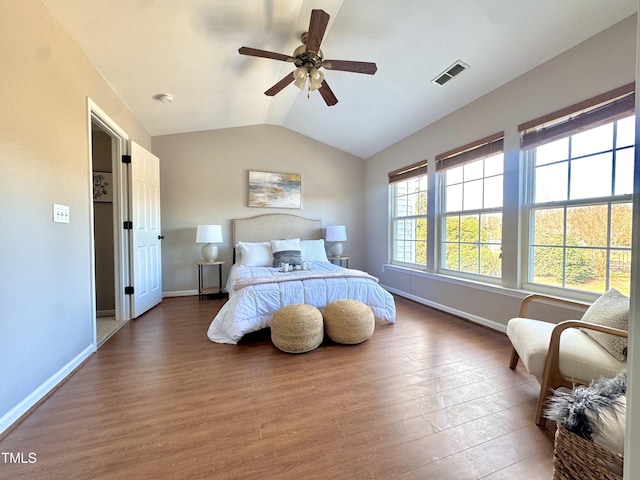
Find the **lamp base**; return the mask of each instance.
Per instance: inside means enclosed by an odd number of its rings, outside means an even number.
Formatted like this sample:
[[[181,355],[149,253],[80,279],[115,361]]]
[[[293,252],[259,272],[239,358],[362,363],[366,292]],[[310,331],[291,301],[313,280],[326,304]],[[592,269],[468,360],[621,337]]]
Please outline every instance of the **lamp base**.
[[[331,244],[330,251],[332,255],[333,256],[338,257],[342,256],[343,250],[343,244],[340,242],[334,242]]]
[[[215,244],[211,243],[206,243],[202,248],[202,255],[204,260],[208,262],[214,262],[216,259],[218,255],[218,248]]]

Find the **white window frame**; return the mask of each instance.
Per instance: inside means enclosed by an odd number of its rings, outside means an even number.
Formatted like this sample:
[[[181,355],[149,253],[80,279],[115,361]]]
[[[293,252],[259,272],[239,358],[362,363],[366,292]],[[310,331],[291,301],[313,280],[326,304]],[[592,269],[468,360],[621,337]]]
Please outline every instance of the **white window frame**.
[[[462,275],[469,278],[479,278],[488,283],[498,283],[501,278],[501,261],[497,275],[492,275],[481,273],[482,251],[477,254],[477,267],[475,272],[460,269],[460,258],[458,262],[458,269],[447,267],[447,245],[452,244],[457,245],[460,251],[463,245],[469,245],[481,249],[485,247],[499,251],[498,255],[501,256],[502,242],[503,203],[498,207],[494,207],[470,209],[463,209],[452,211],[447,211],[447,185],[446,179],[447,171],[442,173],[440,184],[440,192],[442,196],[441,204],[443,208],[439,213],[441,234],[439,239],[440,249],[440,272],[449,275]],[[478,238],[473,241],[465,241],[460,238],[456,241],[451,242],[447,240],[447,222],[449,218],[457,218],[460,223],[464,217],[478,217]],[[500,215],[500,242],[482,241],[482,215]],[[474,181],[482,181],[483,191],[486,186],[486,180],[498,177],[504,178],[504,169],[498,174],[487,175],[484,166],[486,158],[482,158],[470,163],[483,162],[483,176],[470,180],[463,179],[457,185],[461,185],[463,190],[465,184]],[[504,155],[502,161],[504,166]]]
[[[412,176],[408,178],[401,179],[390,184],[391,209],[390,222],[390,245],[391,249],[390,256],[391,264],[421,270],[427,270],[428,247],[427,242],[429,241],[428,222],[427,200],[428,192],[428,174]],[[424,240],[424,263],[406,261],[406,256],[399,260],[397,256],[398,248],[397,242],[399,239],[397,233],[399,223],[407,221],[411,222],[420,221],[421,219],[424,223],[426,236]],[[415,193],[425,196],[425,206],[424,213],[408,215],[397,215],[399,198],[398,187],[404,183],[405,182],[416,181],[420,184],[426,187],[423,189],[418,189]],[[422,239],[411,238],[403,240],[406,242],[413,242],[414,246],[423,240]],[[413,258],[416,258],[417,254],[414,250]],[[417,228],[414,225],[413,232]],[[409,196],[407,194],[402,196]]]
[[[523,267],[522,272],[522,287],[528,290],[571,297],[591,301],[611,287],[610,270],[611,252],[631,252],[631,247],[611,246],[611,210],[614,205],[625,204],[632,205],[632,193],[618,195],[614,194],[575,199],[558,200],[536,203],[535,199],[536,191],[535,185],[536,175],[536,154],[538,146],[525,151],[526,199],[523,211],[525,229],[523,237],[522,248]],[[563,245],[551,246],[561,249],[563,258],[562,271],[562,284],[558,286],[541,283],[533,281],[534,267],[533,249],[537,247],[544,247],[544,244],[535,244],[534,237],[535,212],[546,209],[562,209],[564,213],[564,232]],[[567,245],[566,232],[567,227],[566,218],[567,209],[584,206],[606,206],[608,211],[607,238],[607,245],[595,247],[591,246]],[[567,266],[566,255],[568,248],[576,251],[593,249],[606,250],[606,263],[605,286],[603,291],[595,291],[568,287],[566,270]],[[615,176],[616,160],[618,152],[633,149],[634,145],[620,147],[615,145],[617,132],[617,122],[635,116],[632,114],[628,117],[618,118],[608,123],[616,123],[612,135],[611,149],[584,155],[573,156],[569,145],[569,158],[550,163],[561,164],[565,162],[570,163],[612,151],[612,189]],[[571,139],[577,132],[572,132],[561,138],[568,138],[571,145]],[[571,169],[568,165],[568,188],[570,188],[571,176]]]
[[[446,248],[449,243],[456,243],[461,249],[461,245],[476,245],[479,250],[486,246],[498,249],[501,257],[502,246],[503,198],[499,206],[484,206],[485,196],[485,188],[487,180],[498,177],[502,178],[500,185],[502,198],[505,168],[503,146],[504,132],[500,132],[436,156],[438,171],[438,192],[440,208],[437,213],[439,233],[437,239],[438,259],[438,273],[493,284],[500,284],[502,276],[502,262],[500,261],[499,271],[498,275],[489,275],[481,272],[481,250],[477,257],[477,268],[475,272],[448,268],[446,260]],[[478,238],[476,242],[467,242],[460,239],[456,242],[448,242],[446,238],[447,234],[446,222],[448,218],[455,217],[459,219],[466,216],[478,216]],[[447,184],[446,180],[447,172],[461,168],[463,176],[459,184],[462,189],[461,210],[447,211]],[[501,232],[499,243],[481,241],[481,217],[486,214],[500,214]],[[482,208],[464,208],[464,185],[472,181],[481,181],[483,204]],[[486,172],[486,160],[497,155],[502,155],[502,167],[499,173]],[[464,170],[482,161],[482,174],[471,179],[464,179]]]

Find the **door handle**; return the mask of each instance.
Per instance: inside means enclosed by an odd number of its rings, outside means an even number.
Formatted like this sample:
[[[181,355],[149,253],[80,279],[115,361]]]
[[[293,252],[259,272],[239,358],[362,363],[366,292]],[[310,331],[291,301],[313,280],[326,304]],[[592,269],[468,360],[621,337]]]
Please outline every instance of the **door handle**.
[[[164,235],[158,235],[157,239],[158,238],[160,240],[164,239],[165,238]]]

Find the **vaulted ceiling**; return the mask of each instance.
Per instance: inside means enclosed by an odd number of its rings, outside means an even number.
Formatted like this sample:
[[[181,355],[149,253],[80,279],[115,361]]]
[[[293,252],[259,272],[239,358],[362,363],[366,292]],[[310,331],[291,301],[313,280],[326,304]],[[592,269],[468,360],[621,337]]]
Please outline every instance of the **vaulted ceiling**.
[[[152,136],[260,124],[277,124],[365,159],[636,12],[638,0],[204,0],[41,0]],[[318,93],[303,91],[291,84],[272,98],[262,93],[296,68],[289,62],[238,55],[238,47],[245,46],[291,55],[300,42],[300,34],[308,30],[311,9],[324,9],[331,17],[321,46],[326,58],[376,62],[378,69],[374,76],[325,69],[325,79],[340,102],[328,108]],[[435,85],[432,80],[459,59],[470,67],[444,86]],[[159,102],[158,94],[171,93],[173,103]]]

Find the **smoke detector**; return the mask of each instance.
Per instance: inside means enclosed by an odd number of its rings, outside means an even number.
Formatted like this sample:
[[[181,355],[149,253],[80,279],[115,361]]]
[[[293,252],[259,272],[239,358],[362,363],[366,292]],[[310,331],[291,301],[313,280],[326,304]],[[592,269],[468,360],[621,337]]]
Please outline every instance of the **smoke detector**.
[[[168,93],[161,93],[163,94],[159,94],[154,97],[155,99],[160,101],[163,103],[172,103],[173,99],[172,95]]]

